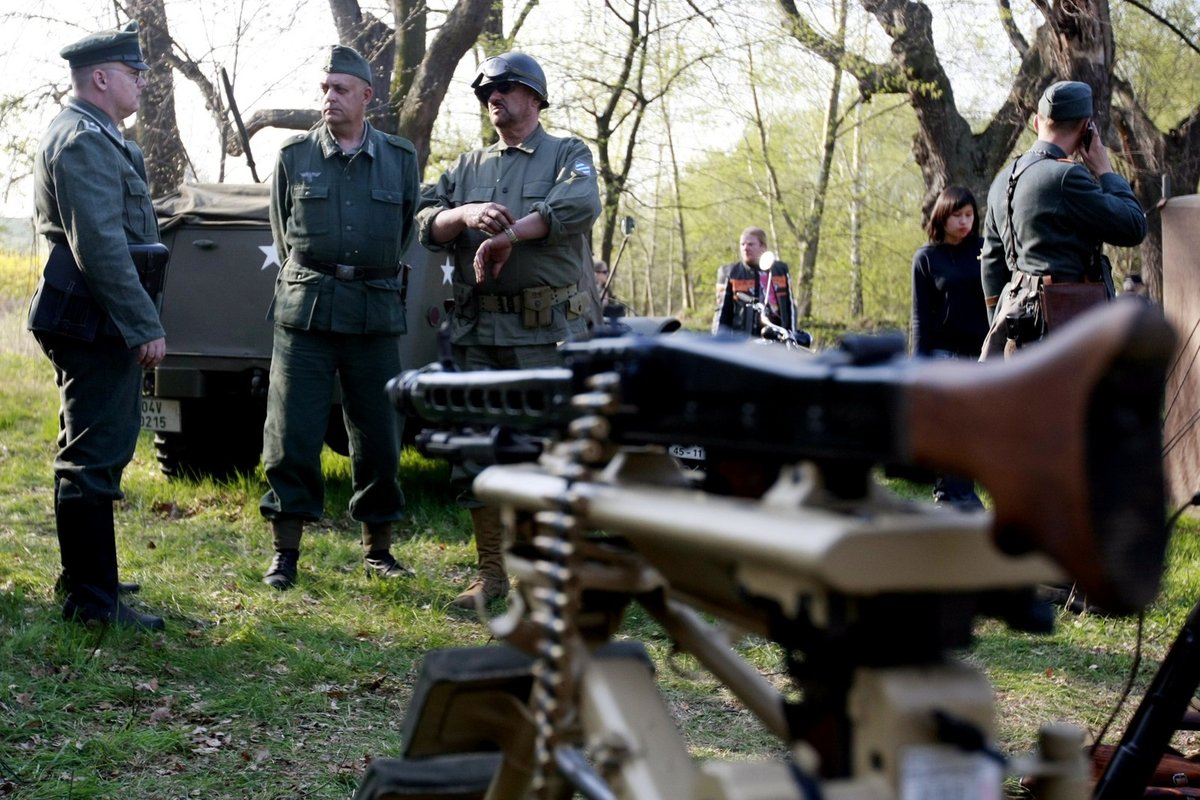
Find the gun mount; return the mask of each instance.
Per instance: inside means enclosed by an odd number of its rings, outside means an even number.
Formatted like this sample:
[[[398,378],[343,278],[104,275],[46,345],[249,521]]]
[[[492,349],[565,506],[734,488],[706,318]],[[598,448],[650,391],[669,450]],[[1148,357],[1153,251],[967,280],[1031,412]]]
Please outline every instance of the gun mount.
[[[566,370],[479,374],[407,373],[389,387],[396,405],[436,422],[521,432],[546,443],[536,462],[491,466],[474,483],[478,497],[501,508],[512,544],[505,559],[519,586],[506,616],[490,623],[493,633],[529,659],[524,688],[498,690],[494,670],[511,668],[512,655],[478,654],[480,668],[450,680],[462,711],[423,698],[410,707],[402,772],[420,755],[499,750],[475,796],[496,800],[571,796],[672,799],[999,797],[1004,758],[994,751],[991,689],[982,675],[949,655],[970,642],[974,617],[987,614],[1031,631],[1047,624],[1033,598],[1033,586],[1070,576],[1107,609],[1134,612],[1154,596],[1163,567],[1166,536],[1158,418],[1173,335],[1158,312],[1141,303],[1118,303],[1087,315],[1007,363],[981,365],[834,354],[813,358],[688,337],[599,341],[569,348]],[[657,618],[679,648],[695,656],[789,748],[791,761],[759,764],[696,763],[689,757],[642,659],[609,643],[631,601]],[[900,500],[870,479],[879,464],[950,470],[978,478],[993,494],[995,513],[966,513]],[[778,478],[756,497],[705,492],[666,455],[665,444],[691,441],[738,458],[777,461]],[[1019,769],[1042,775],[1042,798],[1086,798],[1087,771],[1078,740],[1049,729],[1040,759]],[[738,657],[700,611],[781,644],[798,698],[790,701]],[[518,698],[504,725],[480,725],[472,710],[500,700]]]

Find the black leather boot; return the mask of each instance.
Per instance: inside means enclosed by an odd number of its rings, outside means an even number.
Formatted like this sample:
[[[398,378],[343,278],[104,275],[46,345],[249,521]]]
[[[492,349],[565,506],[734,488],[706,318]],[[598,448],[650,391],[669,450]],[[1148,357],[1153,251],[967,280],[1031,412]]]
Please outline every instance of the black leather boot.
[[[298,565],[299,549],[288,549],[275,550],[271,564],[262,582],[281,591],[291,588],[296,582],[298,575]]]
[[[132,594],[140,593],[141,585],[135,582],[124,582],[118,581],[118,595]],[[64,572],[60,572],[53,587],[54,594],[61,599],[66,596],[66,577]]]
[[[162,617],[141,613],[120,602],[118,594],[117,566],[112,501],[108,499],[70,498],[56,501],[56,525],[62,561],[65,596],[63,606],[63,618],[87,624],[107,624],[146,630],[160,630],[165,626]]]

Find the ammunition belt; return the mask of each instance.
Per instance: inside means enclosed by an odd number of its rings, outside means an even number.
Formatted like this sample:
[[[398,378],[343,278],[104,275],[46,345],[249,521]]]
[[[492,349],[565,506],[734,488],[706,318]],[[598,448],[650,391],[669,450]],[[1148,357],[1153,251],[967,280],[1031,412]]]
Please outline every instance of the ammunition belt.
[[[536,302],[539,308],[548,308],[567,301],[578,293],[577,286],[571,286],[553,288],[547,287],[538,287],[532,290],[527,290],[520,295],[476,295],[480,311],[494,313],[521,313]],[[524,298],[525,293],[535,296],[538,300],[527,302]]]
[[[391,279],[396,277],[399,271],[399,267],[363,266],[329,263],[316,260],[309,254],[292,248],[290,255],[292,260],[303,267],[346,281]]]

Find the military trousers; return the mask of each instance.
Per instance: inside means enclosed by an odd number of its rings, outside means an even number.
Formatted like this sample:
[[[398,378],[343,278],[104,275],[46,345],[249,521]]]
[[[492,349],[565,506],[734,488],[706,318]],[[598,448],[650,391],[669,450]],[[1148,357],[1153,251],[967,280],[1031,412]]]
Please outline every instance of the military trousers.
[[[90,342],[39,330],[33,335],[53,366],[60,399],[57,451],[53,464],[57,500],[113,500],[122,498],[120,483],[123,471],[133,457],[140,428],[140,393],[143,373],[134,351],[118,337],[102,336]]]
[[[336,380],[340,381],[343,416],[349,439],[353,493],[349,503],[350,516],[357,521],[372,524],[398,521],[403,517],[404,499],[398,478],[401,420],[385,394],[386,383],[401,371],[397,335],[358,335],[306,330],[275,325],[262,459],[269,490],[260,501],[260,513],[269,520],[293,518],[312,521],[322,518],[324,508],[324,481],[321,468],[321,453]]]

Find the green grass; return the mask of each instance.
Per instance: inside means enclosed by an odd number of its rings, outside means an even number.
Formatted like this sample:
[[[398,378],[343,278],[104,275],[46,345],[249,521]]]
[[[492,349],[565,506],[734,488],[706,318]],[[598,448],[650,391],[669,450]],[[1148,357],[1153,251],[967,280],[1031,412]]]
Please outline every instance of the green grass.
[[[117,506],[118,544],[123,576],[143,582],[135,603],[167,617],[167,632],[152,635],[88,629],[62,623],[51,587],[59,566],[49,490],[57,407],[50,368],[33,352],[0,352],[0,743],[0,797],[39,798],[347,798],[369,759],[398,752],[401,723],[422,654],[434,648],[486,644],[490,637],[474,618],[444,608],[470,575],[474,561],[468,514],[452,505],[446,466],[405,451],[401,476],[410,507],[396,555],[417,570],[416,579],[392,583],[369,580],[362,571],[358,531],[344,510],[350,494],[347,460],[326,452],[327,518],[305,532],[299,586],[283,594],[259,582],[270,555],[270,537],[256,506],[265,486],[260,472],[227,483],[166,481],[159,472],[149,437],[143,438],[123,481],[127,499]],[[986,669],[997,690],[1000,745],[1010,753],[1031,747],[1040,721],[1063,718],[1098,730],[1118,697],[1130,667],[1136,631],[1134,621],[1062,614],[1053,636],[1026,636],[989,621],[979,624],[977,646],[965,657]],[[646,641],[657,663],[660,686],[694,754],[703,758],[779,758],[783,751],[731,695],[687,658],[669,658],[669,644],[645,611],[633,610],[621,635]],[[1147,614],[1147,638],[1139,687],[1144,687],[1200,591],[1200,527],[1188,520],[1174,540],[1163,594]],[[751,637],[736,644],[740,653],[779,685],[784,676],[780,649]],[[889,480],[890,488],[908,497],[928,497],[928,486]],[[1187,751],[1197,744],[1190,733],[1177,741]]]

